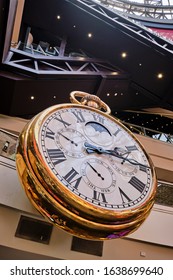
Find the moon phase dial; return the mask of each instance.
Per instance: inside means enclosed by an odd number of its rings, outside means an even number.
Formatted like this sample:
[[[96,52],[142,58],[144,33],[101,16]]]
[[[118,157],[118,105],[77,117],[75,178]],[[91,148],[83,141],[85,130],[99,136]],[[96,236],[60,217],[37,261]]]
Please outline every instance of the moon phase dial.
[[[112,144],[113,138],[110,132],[105,126],[100,123],[94,121],[90,121],[86,123],[85,126],[84,130],[87,137],[93,142],[99,144],[97,145],[107,146]]]

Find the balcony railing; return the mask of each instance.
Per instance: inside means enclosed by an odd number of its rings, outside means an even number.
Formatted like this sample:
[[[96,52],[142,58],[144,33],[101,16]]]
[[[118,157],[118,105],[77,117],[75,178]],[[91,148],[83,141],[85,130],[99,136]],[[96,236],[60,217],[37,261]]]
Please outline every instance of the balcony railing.
[[[165,142],[173,144],[173,136],[172,134],[168,134],[160,131],[151,129],[149,128],[143,127],[122,121],[122,123],[126,126],[134,133],[135,133],[155,139]]]

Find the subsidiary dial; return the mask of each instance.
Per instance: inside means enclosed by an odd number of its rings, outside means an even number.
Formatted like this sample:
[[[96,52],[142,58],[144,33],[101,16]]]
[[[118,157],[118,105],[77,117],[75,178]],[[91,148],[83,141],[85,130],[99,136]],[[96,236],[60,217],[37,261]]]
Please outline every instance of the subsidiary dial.
[[[136,160],[134,156],[129,154],[129,152],[122,149],[121,148],[119,155],[122,155],[123,158],[113,157],[115,156],[109,156],[109,159],[111,164],[117,172],[124,176],[130,177],[134,175],[138,172],[139,168],[139,166],[138,165],[134,165],[130,162],[128,161],[129,157],[131,162],[131,160],[135,162]]]
[[[116,184],[116,180],[115,175],[113,171],[109,166],[108,164],[96,158],[91,158],[89,159],[84,161],[81,167],[81,173],[83,177],[83,179],[88,186],[90,188],[98,192],[107,194],[112,193],[115,189]]]
[[[85,156],[85,151],[83,147],[83,143],[87,140],[86,139],[81,133],[76,130],[72,128],[64,128],[60,130],[59,130],[56,135],[56,143],[61,150],[67,155],[71,157],[79,158]]]

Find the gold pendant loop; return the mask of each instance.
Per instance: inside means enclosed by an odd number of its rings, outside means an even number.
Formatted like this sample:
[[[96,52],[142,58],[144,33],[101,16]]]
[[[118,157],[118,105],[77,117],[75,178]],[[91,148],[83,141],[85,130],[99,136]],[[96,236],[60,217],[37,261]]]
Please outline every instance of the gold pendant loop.
[[[72,91],[70,94],[70,101],[75,104],[86,105],[90,107],[95,108],[99,110],[104,109],[105,112],[103,113],[110,114],[111,114],[111,110],[109,106],[101,100],[98,96],[92,94],[86,93],[88,92],[76,91]],[[77,97],[81,97],[81,99],[80,101],[75,98]]]

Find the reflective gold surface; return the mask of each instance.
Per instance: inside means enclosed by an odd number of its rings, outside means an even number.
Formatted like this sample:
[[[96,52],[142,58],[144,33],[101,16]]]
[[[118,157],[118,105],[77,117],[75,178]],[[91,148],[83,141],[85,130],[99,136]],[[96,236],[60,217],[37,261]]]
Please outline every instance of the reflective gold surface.
[[[86,105],[93,108],[100,109],[98,110],[104,109],[104,113],[107,114],[111,114],[111,111],[109,106],[101,100],[98,96],[89,94],[85,92],[79,91],[72,91],[70,94],[70,98],[71,102],[75,104]],[[77,97],[81,97],[81,99],[79,102],[77,98]]]
[[[145,203],[139,207],[134,207],[133,210],[122,210],[121,212],[112,210],[108,210],[97,207],[78,197],[73,193],[69,192],[69,190],[63,185],[60,180],[57,185],[58,178],[55,175],[45,163],[39,151],[38,142],[39,141],[38,136],[38,132],[42,123],[48,114],[51,113],[47,109],[41,116],[35,119],[30,127],[29,126],[28,132],[27,143],[27,147],[31,147],[29,157],[35,172],[41,181],[46,182],[45,187],[56,195],[57,195],[65,201],[67,205],[73,205],[73,207],[78,209],[78,211],[81,211],[97,218],[97,219],[113,220],[114,222],[115,217],[119,220],[129,220],[136,217],[141,215],[143,212],[148,211],[152,207],[153,199],[155,195],[156,186],[157,186],[155,178],[155,174],[154,169],[152,164],[153,182],[153,186],[154,184],[153,190],[148,198],[147,204],[145,200]],[[55,106],[54,111],[64,107],[64,105],[60,105],[56,107]],[[69,104],[65,104],[65,108],[72,107],[73,105]],[[112,119],[116,122],[116,120],[110,116],[106,116]],[[82,106],[78,105],[74,105],[81,108]],[[118,125],[122,125],[119,122]],[[124,126],[123,128],[127,130]],[[147,159],[151,162],[149,158]],[[53,110],[50,111],[53,112]]]
[[[16,165],[21,183],[29,199],[34,206],[40,213],[51,221],[55,225],[73,235],[83,238],[95,240],[105,240],[125,236],[136,230],[144,221],[149,214],[153,205],[156,192],[157,182],[154,167],[151,160],[145,151],[143,147],[131,132],[118,121],[114,118],[108,115],[105,115],[116,123],[129,133],[139,144],[146,155],[151,168],[153,184],[149,195],[145,201],[139,206],[132,209],[119,211],[113,210],[108,210],[97,206],[85,201],[66,188],[63,184],[55,175],[46,163],[39,149],[39,133],[41,125],[47,117],[60,109],[74,107],[87,109],[88,107],[78,104],[63,104],[51,107],[40,113],[27,124],[19,137],[19,142],[16,155]],[[98,112],[98,109],[91,108],[92,110]],[[106,113],[99,111],[102,116]]]

